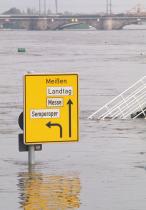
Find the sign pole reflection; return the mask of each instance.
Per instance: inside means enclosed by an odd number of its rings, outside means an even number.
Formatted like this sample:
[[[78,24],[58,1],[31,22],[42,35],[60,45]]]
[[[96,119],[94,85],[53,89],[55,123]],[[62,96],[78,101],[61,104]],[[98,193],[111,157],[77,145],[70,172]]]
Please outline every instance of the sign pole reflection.
[[[80,181],[79,177],[69,176],[46,175],[41,173],[33,172],[30,173],[24,172],[18,174],[19,183],[18,185],[20,193],[20,203],[21,207],[25,210],[61,210],[74,209],[78,209],[80,206]]]

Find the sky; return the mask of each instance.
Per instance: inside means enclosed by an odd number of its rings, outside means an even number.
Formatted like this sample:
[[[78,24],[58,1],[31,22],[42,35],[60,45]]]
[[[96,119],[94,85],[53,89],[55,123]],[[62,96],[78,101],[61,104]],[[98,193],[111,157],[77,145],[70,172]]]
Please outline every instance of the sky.
[[[105,12],[106,8],[106,1],[108,0],[58,0],[58,11],[61,12],[68,11],[78,13],[92,13]],[[30,8],[38,10],[39,0],[0,0],[0,13],[1,13],[13,7],[17,7],[18,9],[25,10],[29,7]],[[139,3],[143,5],[146,11],[146,0],[111,0],[112,2],[112,9],[113,13],[117,13],[129,11],[131,8],[135,7]],[[47,4],[47,9],[51,9],[51,11],[55,12],[55,0],[46,0]],[[42,12],[43,10],[43,4],[44,0],[41,0],[42,6]]]

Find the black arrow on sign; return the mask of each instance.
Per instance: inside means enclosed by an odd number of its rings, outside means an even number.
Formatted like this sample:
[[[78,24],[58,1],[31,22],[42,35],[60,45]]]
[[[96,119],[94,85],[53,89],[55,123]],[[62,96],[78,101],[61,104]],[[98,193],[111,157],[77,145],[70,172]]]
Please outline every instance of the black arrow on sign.
[[[71,110],[73,103],[71,99],[69,99],[67,103],[69,107],[69,137],[73,136],[72,135],[72,119]]]
[[[56,123],[53,123],[49,122],[45,125],[50,128],[53,126],[58,126],[60,129],[60,138],[62,138],[62,126],[60,124]]]

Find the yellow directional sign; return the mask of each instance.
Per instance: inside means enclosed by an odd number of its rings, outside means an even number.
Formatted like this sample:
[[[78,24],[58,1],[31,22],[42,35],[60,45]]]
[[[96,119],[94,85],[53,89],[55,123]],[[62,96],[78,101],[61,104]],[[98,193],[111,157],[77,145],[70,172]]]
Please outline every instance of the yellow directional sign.
[[[79,137],[79,116],[78,93],[78,74],[29,74],[24,76],[24,138],[25,144],[33,144],[51,142],[59,142],[78,141]]]

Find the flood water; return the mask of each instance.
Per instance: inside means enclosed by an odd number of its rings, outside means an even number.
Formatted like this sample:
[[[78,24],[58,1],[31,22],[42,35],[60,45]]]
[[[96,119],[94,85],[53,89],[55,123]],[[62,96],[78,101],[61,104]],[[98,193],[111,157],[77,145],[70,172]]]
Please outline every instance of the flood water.
[[[121,31],[72,31],[38,32],[16,31],[0,31],[0,210],[66,210],[70,209],[89,210],[145,210],[146,202],[146,121],[143,119],[131,120],[116,120],[94,121],[88,120],[88,116],[107,102],[119,94],[135,82],[146,74],[146,30],[123,30]],[[33,71],[37,73],[66,73],[75,72],[79,73],[80,81],[80,141],[77,143],[52,143],[43,145],[43,150],[36,153],[36,164],[33,168],[29,168],[27,164],[27,153],[20,153],[18,150],[18,134],[22,132],[18,126],[17,119],[23,108],[23,90],[22,77],[28,71]],[[26,53],[18,53],[17,48],[26,48]]]

